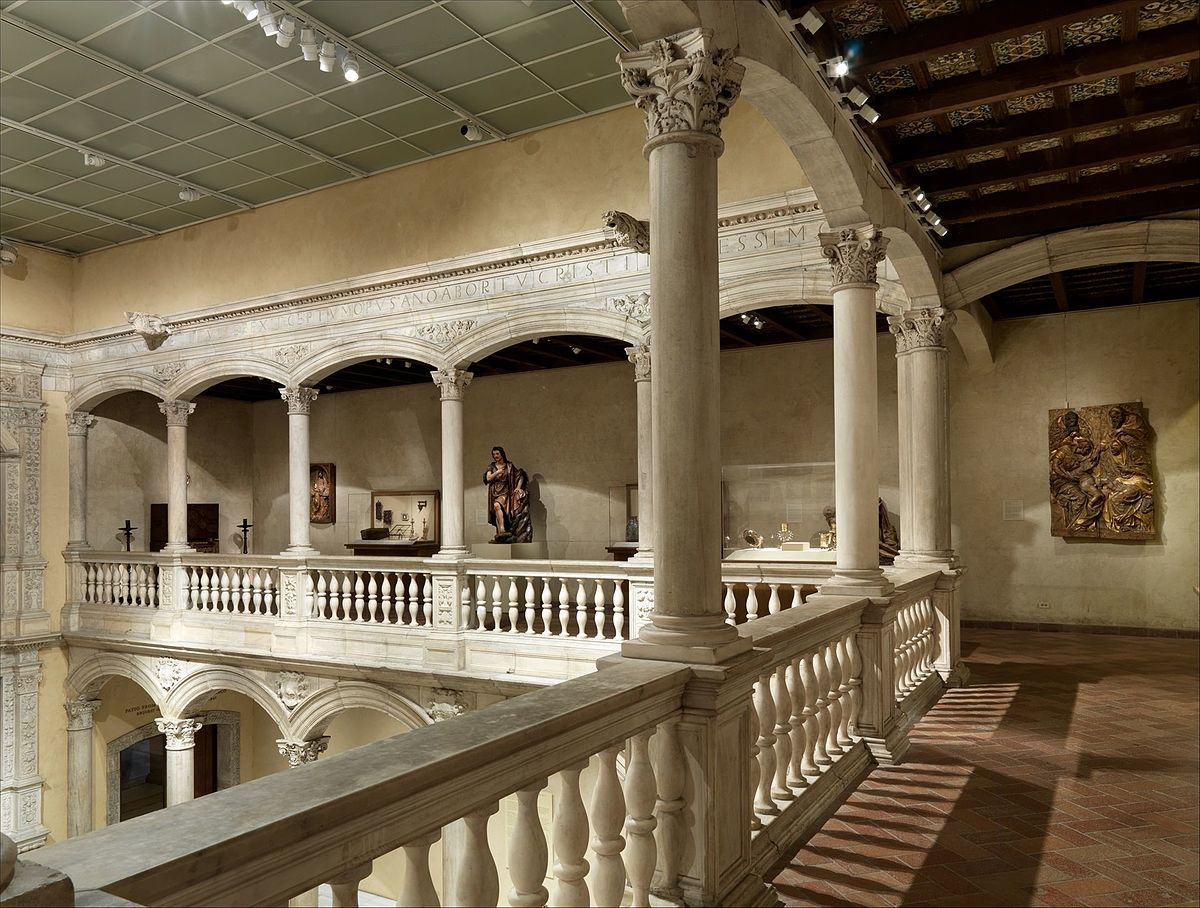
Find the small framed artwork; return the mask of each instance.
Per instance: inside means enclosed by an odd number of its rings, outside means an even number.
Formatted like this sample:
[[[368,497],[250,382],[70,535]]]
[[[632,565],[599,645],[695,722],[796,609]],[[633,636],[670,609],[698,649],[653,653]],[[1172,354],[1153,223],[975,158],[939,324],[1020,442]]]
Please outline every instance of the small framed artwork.
[[[334,524],[336,520],[336,465],[332,463],[310,463],[310,524]]]
[[[421,491],[373,491],[371,495],[371,526],[376,528],[383,527],[388,528],[389,538],[399,541],[440,543],[440,493],[435,490]]]

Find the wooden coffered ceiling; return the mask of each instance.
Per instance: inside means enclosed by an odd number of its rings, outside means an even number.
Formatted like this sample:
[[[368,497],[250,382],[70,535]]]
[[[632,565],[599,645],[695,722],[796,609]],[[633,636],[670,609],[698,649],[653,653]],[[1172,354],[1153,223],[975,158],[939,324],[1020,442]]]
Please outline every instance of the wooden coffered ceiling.
[[[1200,137],[1196,125],[1200,64],[1199,0],[1097,2],[1093,0],[823,0],[815,3],[786,0],[782,3],[801,39],[822,61],[841,54],[852,67],[849,75],[832,83],[844,93],[861,86],[881,117],[872,125],[856,119],[900,186],[924,188],[949,232],[938,241],[945,247],[1009,239],[1089,225],[1183,211],[1200,206]],[[826,23],[811,35],[797,21],[814,8]]]

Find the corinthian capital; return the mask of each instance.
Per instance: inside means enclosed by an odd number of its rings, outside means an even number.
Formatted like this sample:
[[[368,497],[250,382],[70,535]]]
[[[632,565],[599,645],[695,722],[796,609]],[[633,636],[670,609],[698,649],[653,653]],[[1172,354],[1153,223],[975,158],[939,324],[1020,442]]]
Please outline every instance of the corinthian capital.
[[[711,30],[699,28],[670,39],[660,39],[639,50],[620,54],[618,58],[622,69],[622,84],[646,117],[648,140],[644,148],[647,154],[658,145],[670,142],[712,145],[718,154],[724,149],[720,134],[720,123],[740,93],[744,67],[734,61],[733,50],[714,48]]]
[[[306,415],[310,413],[312,403],[318,395],[318,389],[302,386],[291,386],[278,389],[281,397],[286,402],[287,415],[293,415],[297,414]]]
[[[80,697],[67,701],[64,705],[68,717],[67,726],[67,731],[73,731],[93,728],[93,714],[101,707],[101,701]]]
[[[945,349],[945,330],[953,325],[956,317],[954,313],[942,307],[908,310],[901,316],[888,318],[889,330],[896,338],[897,354],[902,354],[913,350],[926,348],[937,349]]]
[[[467,387],[473,379],[473,373],[458,369],[433,370],[431,373],[433,381],[440,391],[441,400],[461,400]]]
[[[326,735],[315,739],[296,742],[281,739],[277,739],[277,746],[280,754],[286,757],[290,768],[295,768],[302,765],[316,761],[319,755],[327,750],[330,738]]]
[[[830,262],[833,272],[832,288],[836,289],[843,286],[863,285],[876,286],[876,266],[885,256],[888,240],[874,225],[861,228],[847,228],[836,231],[819,233],[823,253]]]
[[[155,721],[159,731],[166,736],[166,749],[171,750],[186,750],[194,747],[194,735],[202,727],[202,723],[195,719],[175,719],[157,718]]]
[[[195,404],[187,401],[175,400],[167,400],[159,403],[158,408],[166,417],[167,426],[187,426],[189,415],[197,409]]]
[[[90,427],[95,423],[96,419],[91,413],[84,411],[71,411],[66,414],[67,424],[67,435],[86,436]]]
[[[613,230],[618,244],[623,247],[630,248],[639,253],[648,254],[650,250],[649,229],[648,221],[638,220],[631,215],[621,211],[611,210],[604,213],[603,218],[604,226]]]
[[[649,381],[651,377],[651,355],[649,345],[640,345],[626,348],[628,360],[634,365],[635,373],[635,381]]]

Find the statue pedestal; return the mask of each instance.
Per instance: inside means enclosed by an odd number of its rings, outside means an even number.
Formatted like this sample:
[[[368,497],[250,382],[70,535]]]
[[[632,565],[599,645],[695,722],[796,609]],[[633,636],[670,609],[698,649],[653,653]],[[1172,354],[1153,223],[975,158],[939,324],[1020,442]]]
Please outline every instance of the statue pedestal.
[[[527,543],[476,543],[471,546],[472,550],[478,558],[490,560],[548,560],[548,543],[544,541],[535,541]]]

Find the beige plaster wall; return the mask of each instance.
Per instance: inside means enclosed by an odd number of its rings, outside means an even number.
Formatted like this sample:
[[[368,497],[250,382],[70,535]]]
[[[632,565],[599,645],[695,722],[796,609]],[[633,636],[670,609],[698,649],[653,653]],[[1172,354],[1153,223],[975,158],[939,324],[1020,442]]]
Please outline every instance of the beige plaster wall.
[[[996,365],[991,373],[969,374],[960,353],[952,354],[950,432],[953,448],[952,487],[956,545],[969,568],[965,581],[965,617],[1026,621],[1184,628],[1197,628],[1197,552],[1200,548],[1198,483],[1200,423],[1200,304],[1190,301],[996,322]],[[1069,541],[1050,535],[1047,422],[1050,408],[1098,405],[1140,399],[1157,437],[1155,452],[1159,539],[1148,542]],[[1024,520],[1003,521],[1003,500],[1024,502]]]
[[[78,260],[70,256],[57,254],[31,246],[19,245],[17,264],[0,268],[0,323],[7,327],[31,329],[64,335],[73,331],[73,287],[78,268]]]
[[[597,228],[602,212],[616,207],[644,217],[648,203],[647,166],[641,151],[645,133],[641,115],[631,107],[418,164],[309,195],[79,258],[75,330],[86,330],[124,323],[124,310],[145,310],[165,315],[447,257]],[[727,150],[720,164],[720,200],[726,203],[809,185],[786,145],[750,104],[736,104],[724,127]]]
[[[134,391],[106,400],[92,411],[97,419],[88,436],[88,530],[90,543],[99,550],[122,550],[124,537],[116,530],[128,517],[138,529],[131,548],[135,551],[148,550],[151,503],[166,501],[166,425],[155,398]],[[199,400],[189,422],[188,443],[190,485],[187,492],[190,502],[220,504],[220,551],[237,553],[240,535],[235,528],[244,516],[253,520],[252,409],[247,403],[206,397]]]

